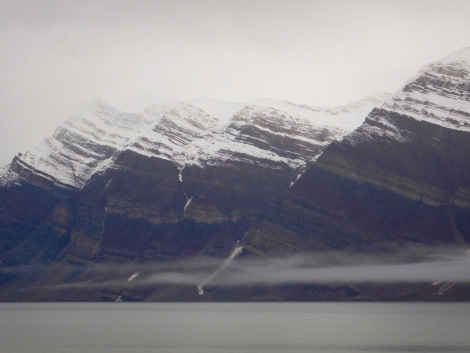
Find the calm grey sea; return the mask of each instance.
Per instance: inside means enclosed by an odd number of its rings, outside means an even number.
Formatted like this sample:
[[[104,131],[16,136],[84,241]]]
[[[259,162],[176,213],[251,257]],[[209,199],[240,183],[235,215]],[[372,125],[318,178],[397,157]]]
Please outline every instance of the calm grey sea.
[[[243,352],[325,352],[329,353],[380,352],[470,352],[470,304],[454,303],[21,303],[1,303],[0,308],[0,353],[70,353],[93,352],[108,353],[131,352],[193,353],[212,352],[228,353]]]

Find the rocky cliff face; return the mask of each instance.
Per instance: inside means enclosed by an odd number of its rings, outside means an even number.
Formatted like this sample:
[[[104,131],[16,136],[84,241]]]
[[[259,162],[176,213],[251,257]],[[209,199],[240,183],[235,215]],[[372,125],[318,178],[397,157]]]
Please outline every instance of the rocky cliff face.
[[[281,254],[290,250],[294,252],[305,247],[311,249],[390,250],[407,242],[435,245],[440,244],[466,244],[470,240],[469,215],[469,182],[470,144],[468,132],[445,128],[382,109],[376,109],[368,117],[364,125],[340,142],[331,144],[316,163],[312,163],[298,181],[274,203],[264,223],[249,238],[263,252]],[[393,125],[401,134],[400,138],[381,136],[377,139],[370,136],[371,131],[385,122],[389,122],[387,128]],[[280,239],[276,246],[276,237]]]

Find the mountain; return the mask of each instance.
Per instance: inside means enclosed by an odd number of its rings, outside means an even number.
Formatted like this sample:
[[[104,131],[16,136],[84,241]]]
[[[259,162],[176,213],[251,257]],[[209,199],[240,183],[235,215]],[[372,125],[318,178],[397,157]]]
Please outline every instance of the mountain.
[[[374,259],[376,271],[397,260],[408,266],[433,257],[440,248],[466,254],[470,232],[470,49],[464,49],[428,65],[394,94],[373,96],[341,107],[319,108],[270,99],[240,104],[203,97],[190,101],[151,106],[139,114],[124,113],[98,100],[85,111],[69,119],[36,149],[18,155],[0,171],[0,300],[414,300],[468,300],[470,286],[460,281],[432,280],[394,281],[349,281],[344,278],[313,281],[294,280],[306,267],[354,269],[361,259]]]
[[[16,156],[0,176],[0,239],[2,246],[1,262],[3,266],[5,298],[24,300],[51,298],[51,294],[22,291],[21,296],[15,288],[32,286],[38,280],[49,285],[71,281],[76,273],[85,272],[78,278],[85,278],[93,265],[99,263],[116,263],[166,261],[199,255],[224,257],[231,249],[234,242],[242,237],[269,204],[272,197],[293,183],[308,160],[314,160],[331,141],[338,139],[358,125],[377,102],[383,101],[383,94],[344,106],[333,108],[317,108],[281,101],[264,99],[247,104],[238,104],[207,98],[148,107],[142,114],[123,113],[101,101],[96,101],[84,112],[69,119],[35,149]],[[74,294],[72,298],[101,300],[103,293],[93,294]],[[43,270],[29,277],[21,272],[27,265]],[[67,293],[57,299],[69,298]]]

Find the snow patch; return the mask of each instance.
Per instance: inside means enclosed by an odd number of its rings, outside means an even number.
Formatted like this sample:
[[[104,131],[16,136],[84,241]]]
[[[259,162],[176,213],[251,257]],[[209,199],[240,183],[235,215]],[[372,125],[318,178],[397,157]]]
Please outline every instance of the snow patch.
[[[188,207],[190,206],[191,202],[192,202],[193,196],[189,198],[187,198],[187,202],[186,203],[184,206],[183,212],[185,212]]]
[[[126,280],[129,282],[130,282],[136,278],[136,277],[140,275],[140,273],[139,272],[135,272]]]
[[[291,181],[289,187],[290,188],[298,181],[305,172],[306,171],[306,167],[304,166],[302,166],[299,170],[297,175],[294,181]]]
[[[180,168],[180,171],[178,175],[179,182],[182,183],[183,183],[183,179],[182,172],[184,168],[184,166],[181,170]]]
[[[9,163],[8,165],[2,166],[0,168],[0,186],[5,186],[12,185],[18,183],[19,177],[17,173],[12,170],[11,170],[10,166],[11,166]]]

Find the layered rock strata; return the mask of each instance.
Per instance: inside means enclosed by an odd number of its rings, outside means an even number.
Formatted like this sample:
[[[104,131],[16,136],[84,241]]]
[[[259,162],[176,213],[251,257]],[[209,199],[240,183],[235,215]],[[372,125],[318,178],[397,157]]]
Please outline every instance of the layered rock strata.
[[[303,175],[293,186],[274,202],[266,219],[256,230],[252,230],[249,239],[253,252],[271,254],[293,252],[306,248],[314,250],[321,249],[381,250],[388,251],[407,242],[426,244],[467,244],[470,239],[470,134],[469,126],[470,94],[470,49],[466,48],[423,68],[419,74],[386,102],[383,107],[374,109],[367,117],[362,125],[340,141],[331,143],[316,162],[310,164]]]

